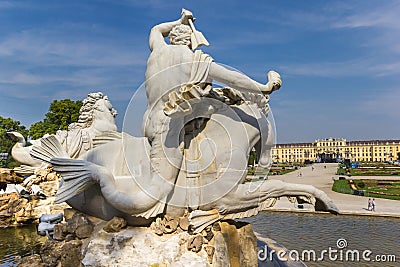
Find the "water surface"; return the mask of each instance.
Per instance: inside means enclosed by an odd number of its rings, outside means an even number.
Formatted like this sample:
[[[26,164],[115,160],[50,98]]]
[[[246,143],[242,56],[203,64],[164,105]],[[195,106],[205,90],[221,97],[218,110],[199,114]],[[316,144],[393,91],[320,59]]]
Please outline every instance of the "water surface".
[[[305,250],[315,250],[318,259],[320,257],[322,250],[331,248],[339,251],[331,256],[338,255],[338,260],[334,261],[330,261],[328,255],[323,256],[323,260],[319,261],[304,261],[309,266],[327,266],[331,267],[348,266],[368,266],[372,267],[387,266],[400,266],[400,218],[387,218],[383,217],[332,215],[299,213],[277,212],[264,212],[254,217],[245,219],[245,221],[252,223],[254,231],[262,234],[278,242],[289,250],[295,250],[301,252]],[[368,258],[374,259],[375,255],[381,254],[390,255],[395,255],[397,262],[385,262],[385,263],[373,261],[369,262],[362,260],[362,251],[369,250],[373,252]],[[349,250],[356,250],[360,252],[360,261],[346,261],[345,253]],[[340,239],[347,241],[347,246],[339,249],[336,242]],[[344,253],[342,262],[339,259],[340,250]],[[347,256],[351,260],[352,256]]]
[[[42,237],[36,234],[36,225],[28,225],[26,226],[11,227],[5,228],[0,228],[0,267],[16,266],[16,257],[20,256],[24,256],[31,255],[34,253],[38,253],[40,248],[41,244],[46,241],[47,237]]]

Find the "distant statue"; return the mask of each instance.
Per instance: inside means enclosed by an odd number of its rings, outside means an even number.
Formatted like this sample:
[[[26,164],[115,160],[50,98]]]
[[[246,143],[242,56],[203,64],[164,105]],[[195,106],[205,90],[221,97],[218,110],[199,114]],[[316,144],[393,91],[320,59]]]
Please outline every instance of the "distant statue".
[[[267,84],[261,84],[238,72],[230,70],[214,62],[212,58],[199,50],[193,51],[198,45],[208,43],[202,34],[194,29],[192,12],[183,9],[180,20],[163,23],[152,28],[149,39],[151,52],[148,60],[145,81],[148,104],[143,121],[144,137],[134,137],[124,133],[120,135],[100,134],[95,139],[108,140],[80,155],[78,160],[72,158],[55,135],[41,139],[42,145],[33,147],[31,155],[50,164],[63,178],[56,200],[60,202],[65,201],[77,210],[108,220],[115,216],[123,217],[132,225],[148,225],[157,215],[182,216],[189,211],[191,223],[197,232],[217,220],[249,217],[273,205],[279,197],[285,196],[315,205],[316,210],[338,213],[338,209],[325,193],[312,186],[286,183],[274,180],[245,183],[249,153],[254,147],[258,151],[259,163],[267,168],[271,163],[270,152],[273,136],[273,130],[268,118],[269,109],[268,104],[270,94],[281,87],[281,80],[278,73],[269,71]],[[228,87],[212,88],[212,81],[222,82]],[[163,40],[167,35],[170,39],[170,45]],[[106,113],[98,116],[110,116]]]

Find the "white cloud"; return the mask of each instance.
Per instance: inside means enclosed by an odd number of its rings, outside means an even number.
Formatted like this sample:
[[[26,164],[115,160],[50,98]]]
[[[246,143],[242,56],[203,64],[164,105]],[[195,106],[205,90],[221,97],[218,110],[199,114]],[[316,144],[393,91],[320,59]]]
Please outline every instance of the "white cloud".
[[[342,28],[376,27],[397,29],[400,28],[400,23],[398,14],[400,13],[400,2],[389,2],[385,1],[387,2],[376,3],[371,6],[364,7],[363,5],[357,5],[353,7],[353,13],[346,16],[342,17],[337,21],[332,24],[333,27]]]
[[[399,18],[400,10],[400,4],[398,1],[390,2],[386,1],[384,2],[376,3],[370,6],[364,7],[361,5],[354,6],[351,13],[346,16],[341,17],[337,20],[332,22],[331,27],[339,29],[369,29],[369,34],[362,42],[362,46],[369,47],[373,51],[379,54],[386,54],[392,52],[399,54],[400,52],[400,22]]]
[[[290,25],[291,27],[306,28],[310,30],[321,30],[343,28],[377,27],[386,28],[394,28],[398,29],[400,26],[400,22],[397,15],[400,13],[400,3],[397,1],[368,2],[364,1],[329,1],[331,2],[321,3],[317,3],[314,8],[309,8],[290,10],[281,10],[276,13],[283,19],[277,22],[283,25]],[[256,15],[253,19],[259,19]]]
[[[4,1],[0,2],[0,7],[1,9],[5,8],[3,9],[7,8],[11,8],[15,6],[15,3],[13,2],[7,1]]]
[[[72,98],[78,95],[85,96],[88,92],[107,89],[117,96],[113,99],[126,100],[131,92],[121,92],[126,88],[132,87],[143,79],[143,72],[145,68],[147,53],[147,43],[136,45],[135,39],[128,37],[123,38],[116,33],[114,29],[84,24],[65,24],[61,25],[30,29],[4,37],[0,42],[0,55],[2,59],[0,63],[0,93],[9,96],[20,98],[38,98],[47,97],[58,98],[69,94]],[[85,93],[75,93],[83,90]]]
[[[27,72],[6,72],[0,72],[0,93],[11,96],[23,99],[27,99],[45,97],[49,97],[53,99],[60,99],[65,96],[76,97],[79,95],[85,95],[92,91],[106,90],[112,93],[113,99],[118,100],[125,100],[130,97],[136,84],[140,84],[142,79],[143,75],[134,75],[139,72],[133,67],[127,68],[99,68],[79,69],[48,74],[45,70],[35,74],[31,74]],[[133,88],[132,90],[127,88]]]
[[[357,59],[339,62],[327,62],[305,63],[284,64],[280,67],[286,75],[314,76],[321,77],[337,77],[360,76],[364,76],[366,75],[376,77],[380,77],[392,75],[400,75],[400,62],[376,62],[377,59],[373,58],[365,58],[363,59]]]
[[[145,60],[145,53],[136,53],[134,45],[131,47],[126,44],[113,40],[108,40],[106,36],[99,38],[80,38],[80,36],[68,37],[61,33],[57,33],[53,30],[49,31],[35,30],[28,30],[8,37],[0,43],[0,54],[3,58],[8,57],[16,61],[20,60],[30,63],[44,65],[58,65],[81,66],[103,66],[142,65]]]

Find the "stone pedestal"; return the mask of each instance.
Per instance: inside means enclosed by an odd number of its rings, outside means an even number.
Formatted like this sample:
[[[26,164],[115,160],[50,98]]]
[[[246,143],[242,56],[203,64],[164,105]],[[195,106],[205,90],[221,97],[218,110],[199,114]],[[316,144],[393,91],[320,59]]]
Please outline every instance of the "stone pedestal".
[[[231,222],[219,222],[209,227],[200,234],[191,234],[178,227],[173,233],[157,235],[152,227],[148,228],[144,227],[128,227],[118,232],[107,232],[102,229],[91,236],[88,241],[86,248],[83,249],[83,257],[82,262],[83,266],[161,266],[219,266],[257,266],[257,240],[250,224]]]
[[[129,227],[117,233],[108,233],[104,231],[99,232],[89,243],[84,253],[82,262],[83,266],[153,266],[190,266],[208,266],[207,253],[204,251],[194,252],[187,250],[187,243],[191,236],[187,232],[183,232],[169,236],[158,236],[147,228],[139,227]]]
[[[49,240],[42,246],[40,254],[40,263],[44,266],[64,267],[75,266],[86,266],[95,267],[112,266],[116,267],[121,266],[183,266],[203,267],[211,266],[215,267],[236,266],[252,267],[258,265],[257,252],[257,240],[250,224],[231,221],[217,222],[208,227],[199,234],[193,234],[187,227],[186,217],[178,218],[159,218],[149,227],[127,227],[124,219],[116,217],[108,222],[79,213],[75,213],[68,209],[64,212],[68,220],[55,226],[53,240]],[[85,229],[85,235],[81,234],[81,229]],[[22,263],[30,262],[24,259]],[[34,255],[37,259],[39,255]]]
[[[207,227],[199,234],[191,233],[186,217],[176,218],[167,217],[157,219],[148,227],[127,227],[124,219],[116,217],[109,221],[104,221],[75,211],[69,208],[64,211],[66,222],[55,225],[53,239],[49,239],[41,248],[40,255],[32,255],[22,259],[19,266],[24,267],[38,266],[55,267],[75,267],[79,266],[90,267],[117,266],[158,267],[164,266],[185,267],[189,266],[198,267],[252,267],[256,266],[275,267],[304,267],[303,262],[294,262],[287,258],[283,260],[278,258],[276,254],[271,254],[271,250],[278,251],[286,249],[274,241],[254,233],[251,224],[233,221],[227,221],[217,222]],[[273,255],[271,259],[263,260],[259,258],[261,252]]]

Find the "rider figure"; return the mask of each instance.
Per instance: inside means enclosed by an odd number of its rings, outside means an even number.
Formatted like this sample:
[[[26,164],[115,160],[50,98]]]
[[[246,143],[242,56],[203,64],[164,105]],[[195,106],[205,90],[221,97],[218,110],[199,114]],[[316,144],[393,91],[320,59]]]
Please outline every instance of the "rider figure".
[[[149,44],[151,52],[147,62],[146,77],[147,108],[144,118],[143,125],[144,133],[151,143],[150,159],[151,163],[151,185],[146,188],[148,192],[154,199],[158,199],[162,203],[173,188],[180,169],[183,157],[183,149],[184,121],[182,117],[173,118],[166,114],[166,103],[175,103],[174,96],[179,96],[185,86],[197,86],[197,90],[200,95],[205,95],[210,89],[213,80],[220,82],[236,90],[258,93],[269,94],[281,87],[281,80],[279,74],[273,71],[268,72],[268,84],[261,84],[238,72],[230,70],[214,62],[210,56],[198,50],[192,52],[191,47],[191,35],[194,29],[189,25],[194,19],[192,13],[183,9],[181,18],[172,22],[168,22],[157,25],[152,28],[149,39]],[[165,181],[161,183],[166,185],[162,188],[158,187],[161,178]],[[170,44],[164,40],[168,35]],[[161,205],[158,209],[162,209]]]

